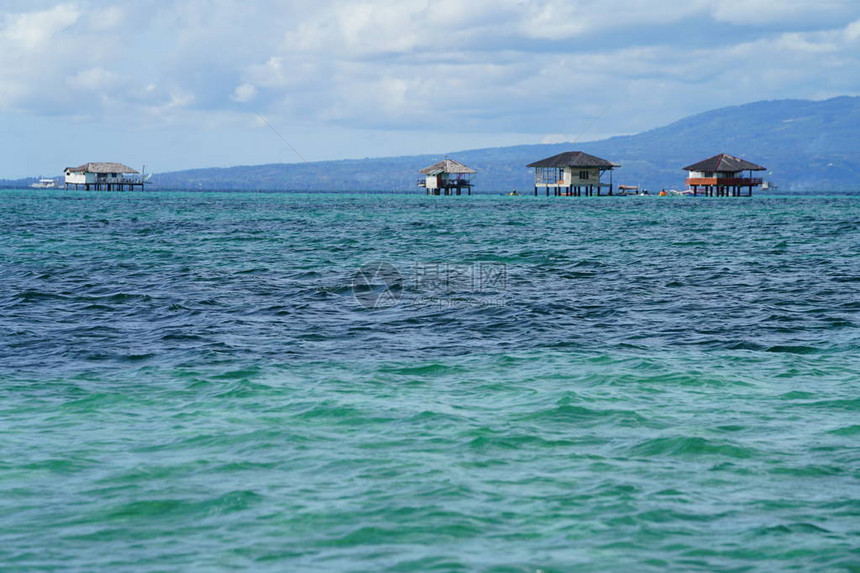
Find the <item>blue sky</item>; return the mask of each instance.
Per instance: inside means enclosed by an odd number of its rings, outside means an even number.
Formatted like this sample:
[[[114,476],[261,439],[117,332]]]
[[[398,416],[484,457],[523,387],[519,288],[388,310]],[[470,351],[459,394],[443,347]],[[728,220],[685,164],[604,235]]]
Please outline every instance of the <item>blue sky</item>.
[[[860,93],[860,4],[855,0],[383,0],[173,0],[76,1],[0,0],[0,178],[59,174],[63,167],[91,161],[117,161],[159,172],[186,168],[299,161],[298,157],[258,118],[260,113],[308,160],[447,152],[478,147],[593,139],[643,131],[701,111],[759,100],[793,98],[816,99]]]

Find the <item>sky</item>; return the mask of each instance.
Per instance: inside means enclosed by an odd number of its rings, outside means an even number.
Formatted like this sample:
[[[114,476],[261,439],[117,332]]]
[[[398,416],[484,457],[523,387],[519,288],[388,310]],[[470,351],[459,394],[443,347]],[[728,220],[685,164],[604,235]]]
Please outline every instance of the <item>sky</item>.
[[[64,167],[92,161],[117,161],[155,173],[192,168],[418,154],[444,154],[466,149],[522,144],[592,140],[644,131],[710,109],[764,100],[794,98],[819,100],[841,95],[860,95],[860,2],[854,0],[229,0],[0,0],[0,178],[59,175]]]

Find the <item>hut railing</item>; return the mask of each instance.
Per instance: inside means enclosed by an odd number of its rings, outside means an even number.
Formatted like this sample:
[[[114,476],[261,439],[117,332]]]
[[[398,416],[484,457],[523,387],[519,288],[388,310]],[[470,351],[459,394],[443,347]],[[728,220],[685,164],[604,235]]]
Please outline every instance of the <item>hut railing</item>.
[[[687,185],[716,186],[736,186],[740,187],[753,186],[758,186],[762,184],[763,180],[760,178],[687,178]]]

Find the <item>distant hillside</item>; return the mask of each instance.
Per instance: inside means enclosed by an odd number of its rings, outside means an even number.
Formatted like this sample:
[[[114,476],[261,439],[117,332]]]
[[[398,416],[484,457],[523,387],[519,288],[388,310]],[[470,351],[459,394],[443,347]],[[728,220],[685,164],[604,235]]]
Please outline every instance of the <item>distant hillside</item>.
[[[639,184],[651,189],[683,187],[685,175],[681,167],[722,152],[738,155],[769,168],[764,177],[778,183],[783,190],[860,190],[860,97],[840,97],[824,101],[786,100],[760,102],[716,110],[688,117],[667,126],[635,135],[577,144],[530,145],[461,151],[450,156],[480,171],[475,181],[478,192],[493,192],[512,189],[528,190],[532,189],[532,174],[524,165],[567,150],[582,150],[623,165],[614,174],[614,183]],[[152,179],[154,189],[323,190],[415,190],[419,170],[441,159],[440,155],[425,155],[368,159],[319,162],[309,166],[301,163],[199,169],[158,174]]]
[[[773,180],[785,190],[855,190],[860,188],[860,97],[840,97],[824,101],[785,100],[760,102],[715,110],[686,118],[667,126],[636,135],[578,144],[531,145],[463,151],[450,154],[456,159],[478,170],[476,182],[478,191],[526,190],[531,188],[532,175],[525,165],[539,159],[576,148],[623,165],[614,174],[615,183],[640,184],[652,189],[681,187],[685,176],[681,167],[721,152],[727,152],[769,167],[765,178]],[[419,170],[441,158],[436,155],[316,162],[312,168],[304,164],[278,164],[217,169],[202,169],[160,174],[153,178],[153,187],[198,189],[385,190],[415,190]],[[324,184],[317,172],[327,180]]]
[[[620,178],[639,179],[652,187],[680,185],[684,176],[679,168],[720,152],[725,152],[744,157],[769,169],[764,178],[775,180],[783,189],[800,190],[860,190],[860,97],[841,97],[819,102],[796,100],[768,101],[716,110],[689,117],[664,127],[633,136],[614,138],[581,146],[593,153],[610,158],[626,167],[618,171]]]

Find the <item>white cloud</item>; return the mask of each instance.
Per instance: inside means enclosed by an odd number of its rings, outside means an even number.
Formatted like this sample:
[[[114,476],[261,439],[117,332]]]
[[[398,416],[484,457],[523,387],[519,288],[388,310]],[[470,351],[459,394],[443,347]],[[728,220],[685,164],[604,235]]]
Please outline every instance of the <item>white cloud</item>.
[[[409,51],[419,44],[420,25],[412,22],[412,16],[417,13],[416,8],[423,3],[412,0],[382,0],[375,2],[345,3],[330,10],[318,10],[293,30],[287,31],[284,45],[290,49],[306,52],[331,52],[358,57],[371,54]]]
[[[321,83],[321,78],[328,77],[322,70],[330,64],[322,58],[310,58],[305,55],[299,56],[288,51],[283,55],[269,57],[263,64],[253,64],[247,67],[244,74],[249,83],[261,87],[276,87],[285,89],[308,83]]]
[[[708,3],[704,0],[664,0],[658,3],[651,0],[603,0],[599,4],[585,0],[543,0],[523,3],[523,10],[519,32],[528,37],[556,40],[575,38],[580,36],[613,38],[605,33],[610,30],[624,30],[625,34],[642,34],[649,26],[657,24],[666,25],[706,13]],[[612,42],[600,42],[604,44]]]
[[[87,25],[93,29],[101,32],[118,29],[126,22],[126,14],[122,7],[118,6],[108,6],[103,9],[99,10],[97,14],[87,20]]]
[[[756,25],[767,23],[803,22],[807,18],[817,19],[822,16],[841,13],[851,4],[840,0],[820,0],[814,3],[807,0],[719,0],[711,2],[710,12],[715,20],[743,26]]]
[[[254,99],[258,93],[258,89],[252,83],[244,83],[236,87],[231,98],[233,101],[241,103],[246,103]]]
[[[75,89],[86,90],[104,90],[115,86],[119,80],[119,75],[99,67],[95,67],[82,71],[67,79],[67,85]]]
[[[554,144],[567,142],[573,140],[575,136],[568,134],[546,134],[541,138],[540,142],[544,144]]]
[[[187,108],[195,101],[195,94],[180,89],[170,90],[167,100],[146,107],[146,111],[152,116],[157,117],[163,117],[173,119],[175,118],[175,112],[182,109]]]
[[[27,12],[0,14],[0,112],[4,109],[30,110],[35,112],[64,113],[74,114],[81,112],[80,103],[59,87],[64,83],[72,88],[85,90],[104,85],[116,75],[104,65],[116,55],[114,39],[111,35],[101,35],[95,40],[89,35],[95,32],[85,25],[85,13],[78,5],[62,3],[46,9]],[[110,20],[114,11],[107,9]]]
[[[845,30],[845,36],[847,40],[852,42],[860,39],[860,20],[856,20],[847,26]]]
[[[3,19],[2,31],[0,31],[0,42],[3,42],[6,53],[27,53],[45,47],[57,34],[73,25],[78,21],[80,14],[77,8],[69,4],[62,4],[48,10],[18,14],[7,14]]]

